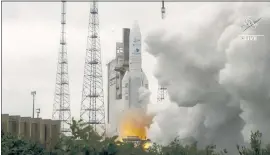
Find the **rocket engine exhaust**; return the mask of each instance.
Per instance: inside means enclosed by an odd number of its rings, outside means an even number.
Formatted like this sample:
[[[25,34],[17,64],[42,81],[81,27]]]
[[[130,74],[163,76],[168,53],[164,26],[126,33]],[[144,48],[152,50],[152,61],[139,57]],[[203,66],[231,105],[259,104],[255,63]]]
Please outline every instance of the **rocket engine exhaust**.
[[[147,113],[141,109],[137,108],[133,108],[135,109],[130,109],[125,111],[120,122],[119,135],[121,138],[125,138],[131,136],[135,136],[141,139],[142,140],[146,140],[147,138],[147,131],[152,122],[153,116],[145,114]]]

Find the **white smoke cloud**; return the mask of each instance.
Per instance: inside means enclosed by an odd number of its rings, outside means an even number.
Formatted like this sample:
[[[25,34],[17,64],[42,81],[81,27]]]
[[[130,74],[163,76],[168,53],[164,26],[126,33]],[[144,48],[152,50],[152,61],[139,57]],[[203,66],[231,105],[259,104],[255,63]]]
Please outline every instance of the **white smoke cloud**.
[[[172,17],[163,23],[163,27],[149,34],[146,39],[147,51],[158,59],[156,76],[161,84],[168,88],[168,92],[172,103],[157,114],[151,127],[149,133],[150,138],[164,144],[169,142],[174,137],[179,136],[183,138],[193,137],[199,141],[199,146],[204,146],[212,143],[216,144],[218,148],[226,148],[234,151],[236,144],[243,142],[242,130],[258,129],[265,134],[266,140],[270,139],[269,133],[270,129],[270,73],[269,69],[270,63],[270,47],[269,43],[270,31],[270,3],[214,3],[216,4],[206,5],[187,16],[182,18],[181,15]],[[250,28],[245,32],[249,34],[265,34],[264,40],[260,38],[256,41],[244,41],[238,35],[242,33],[241,26],[247,16],[251,16],[262,19],[256,29]],[[174,20],[173,24],[170,24],[170,20]],[[188,114],[183,115],[183,111]]]
[[[138,91],[139,96],[139,100],[137,101],[139,101],[139,105],[144,108],[146,108],[148,104],[151,104],[150,99],[151,92],[147,89],[144,87],[140,87]]]

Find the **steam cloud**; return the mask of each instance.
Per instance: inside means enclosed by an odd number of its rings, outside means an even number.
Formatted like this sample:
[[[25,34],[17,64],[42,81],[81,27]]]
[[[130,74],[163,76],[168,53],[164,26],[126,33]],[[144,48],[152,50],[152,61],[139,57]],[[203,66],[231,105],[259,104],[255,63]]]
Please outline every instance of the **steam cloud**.
[[[237,144],[242,144],[245,138],[249,135],[251,130],[260,130],[264,135],[262,141],[266,142],[270,140],[270,73],[269,69],[270,65],[270,3],[214,3],[216,4],[206,5],[189,15],[185,18],[180,15],[173,16],[174,19],[167,19],[163,24],[164,28],[161,28],[149,34],[145,41],[147,45],[147,51],[157,58],[158,62],[155,74],[161,84],[167,87],[171,103],[165,103],[157,112],[148,134],[150,139],[163,144],[167,143],[177,136],[181,138],[188,138],[193,137],[199,142],[198,145],[203,146],[213,143],[219,148],[225,147],[229,150],[235,150]],[[258,41],[244,41],[239,36],[242,32],[241,26],[247,16],[251,16],[255,18],[262,18],[256,29],[250,28],[244,32],[248,34],[262,34],[266,37],[258,37]],[[175,21],[180,19],[172,24],[170,21]]]

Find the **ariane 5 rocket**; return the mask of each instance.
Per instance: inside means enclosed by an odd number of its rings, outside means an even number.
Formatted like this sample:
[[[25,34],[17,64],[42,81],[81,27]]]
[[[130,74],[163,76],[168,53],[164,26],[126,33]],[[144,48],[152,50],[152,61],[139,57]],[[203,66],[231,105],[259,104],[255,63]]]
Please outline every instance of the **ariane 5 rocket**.
[[[122,92],[124,104],[124,108],[126,109],[133,108],[139,108],[143,106],[145,105],[140,105],[139,100],[139,89],[140,87],[144,87],[148,89],[148,81],[146,76],[142,69],[142,63],[141,38],[141,34],[139,26],[137,21],[135,21],[130,31],[129,42],[129,68],[126,72],[123,78],[122,83]]]

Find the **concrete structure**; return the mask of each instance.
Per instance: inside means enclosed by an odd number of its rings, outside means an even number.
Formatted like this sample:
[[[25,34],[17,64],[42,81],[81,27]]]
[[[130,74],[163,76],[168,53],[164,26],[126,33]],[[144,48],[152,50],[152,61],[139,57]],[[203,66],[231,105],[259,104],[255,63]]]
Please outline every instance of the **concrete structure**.
[[[60,134],[60,126],[61,122],[57,120],[44,119],[38,118],[25,117],[15,116],[10,116],[7,114],[2,114],[2,129],[4,133],[10,133],[15,136],[19,136],[23,138],[37,142],[43,145],[46,149],[50,149],[54,147],[56,144],[59,138]]]
[[[110,137],[110,135],[118,135],[118,131],[119,119],[123,111],[132,107],[138,107],[142,106],[138,104],[138,89],[142,86],[148,88],[148,81],[141,67],[142,58],[141,55],[141,36],[139,26],[135,23],[131,31],[127,28],[123,28],[123,42],[116,42],[116,58],[107,64],[108,80],[108,93],[107,99],[108,103],[107,110],[107,123],[108,127],[107,133]]]
[[[128,143],[132,143],[136,146],[134,147],[143,146],[144,149],[147,150],[151,144],[151,141],[148,139],[143,140],[136,136],[130,136],[123,138],[123,142]]]
[[[124,138],[123,137],[123,142],[134,142],[135,143],[143,141],[138,137],[136,136],[129,136]]]
[[[124,27],[123,32],[123,42],[117,42],[116,45],[116,58],[111,61],[107,64],[108,80],[108,86],[107,84],[108,90],[107,99],[108,103],[107,110],[107,125],[108,123],[107,134],[110,135],[118,135],[117,127],[118,125],[118,121],[122,110],[124,110],[122,98],[122,80],[126,71],[128,70],[129,66],[129,39],[130,29]]]

